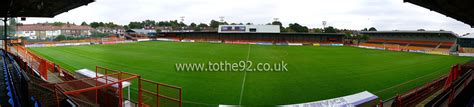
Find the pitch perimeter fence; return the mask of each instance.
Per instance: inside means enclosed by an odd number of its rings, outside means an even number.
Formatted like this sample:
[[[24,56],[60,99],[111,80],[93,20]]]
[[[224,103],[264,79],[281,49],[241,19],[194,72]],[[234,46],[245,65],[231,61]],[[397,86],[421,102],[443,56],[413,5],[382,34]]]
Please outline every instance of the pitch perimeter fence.
[[[67,99],[72,100],[75,104],[83,106],[105,106],[103,107],[117,106],[121,107],[127,105],[131,105],[137,107],[182,107],[182,88],[149,80],[144,79],[139,75],[124,72],[110,69],[108,68],[97,66],[95,72],[95,77],[80,79],[70,73],[71,72],[62,68],[61,66],[56,64],[33,53],[23,46],[13,46],[9,48],[10,52],[17,56],[17,61],[22,68],[22,69],[29,68],[25,70],[32,75],[36,75],[44,80],[49,80],[49,76],[59,77],[60,82],[48,84],[41,84],[45,87],[48,87],[55,92],[56,105],[61,106]],[[130,83],[125,87],[125,82]]]

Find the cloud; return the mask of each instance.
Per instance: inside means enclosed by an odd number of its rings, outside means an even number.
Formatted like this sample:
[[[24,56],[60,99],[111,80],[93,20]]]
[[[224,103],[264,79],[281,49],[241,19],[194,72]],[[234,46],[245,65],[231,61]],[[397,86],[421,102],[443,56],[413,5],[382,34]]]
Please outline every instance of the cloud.
[[[461,34],[474,31],[469,26],[453,19],[421,7],[407,3],[403,3],[403,0],[132,0],[98,0],[90,5],[78,8],[49,19],[41,18],[30,18],[24,23],[51,22],[58,21],[80,23],[84,21],[89,22],[98,21],[109,22],[113,22],[126,25],[131,21],[140,21],[148,19],[155,20],[178,20],[181,16],[185,16],[185,23],[189,23],[193,22],[200,23],[209,23],[210,19],[218,20],[220,16],[224,16],[226,21],[231,22],[251,22],[257,24],[265,24],[270,22],[275,18],[279,18],[285,24],[294,23],[296,22],[311,27],[322,27],[322,21],[328,21],[328,25],[339,28],[354,29],[361,29],[374,26],[380,30],[413,30],[421,28],[432,30],[440,30],[438,29],[452,30]]]

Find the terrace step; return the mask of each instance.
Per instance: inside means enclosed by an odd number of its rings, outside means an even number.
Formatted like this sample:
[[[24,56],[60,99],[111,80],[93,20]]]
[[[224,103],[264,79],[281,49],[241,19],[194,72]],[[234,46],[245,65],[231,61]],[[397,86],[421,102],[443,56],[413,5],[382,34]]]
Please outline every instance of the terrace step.
[[[59,73],[55,72],[57,73],[53,73],[48,71],[47,73],[48,79],[47,81],[50,83],[60,83],[64,81],[58,77],[59,75]]]
[[[441,89],[439,90],[431,95],[432,96],[427,97],[427,98],[416,105],[416,107],[425,107],[425,105],[431,101],[437,96],[443,92],[443,89]]]

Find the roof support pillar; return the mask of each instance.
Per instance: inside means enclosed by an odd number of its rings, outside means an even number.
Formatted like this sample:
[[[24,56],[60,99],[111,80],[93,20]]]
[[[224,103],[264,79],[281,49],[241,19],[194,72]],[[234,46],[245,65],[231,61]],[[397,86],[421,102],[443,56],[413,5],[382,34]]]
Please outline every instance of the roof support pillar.
[[[4,36],[3,43],[4,47],[3,48],[5,51],[7,48],[7,29],[8,31],[7,26],[7,17],[4,17],[4,21],[3,19],[4,25],[4,34],[3,38]]]

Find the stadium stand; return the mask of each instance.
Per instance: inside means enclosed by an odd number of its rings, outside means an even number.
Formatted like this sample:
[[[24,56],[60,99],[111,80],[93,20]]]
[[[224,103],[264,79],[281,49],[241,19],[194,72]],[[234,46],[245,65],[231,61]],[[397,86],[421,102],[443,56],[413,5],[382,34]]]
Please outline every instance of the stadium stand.
[[[438,54],[449,54],[456,46],[457,35],[452,32],[448,31],[361,31],[360,34],[369,35],[370,39],[366,42],[359,45],[364,46],[368,46],[372,47],[383,48],[387,50],[400,51],[421,51],[429,53]]]
[[[34,96],[29,96],[29,83],[30,79],[29,78],[15,61],[13,56],[10,54],[4,51],[0,53],[2,57],[0,58],[2,59],[0,63],[2,64],[1,69],[2,67],[2,73],[0,74],[2,78],[2,81],[0,87],[2,87],[1,91],[0,92],[0,105],[8,107],[11,106],[11,107],[15,107],[30,106],[37,107],[41,106],[40,102],[39,102],[35,99],[29,99]]]
[[[469,34],[467,35],[462,36],[458,39],[458,43],[457,50],[459,52],[459,56],[474,56],[474,34]]]
[[[258,43],[267,43],[278,44],[291,43],[312,44],[310,45],[317,44],[341,44],[344,38],[344,34],[339,34],[317,33],[229,33],[207,32],[161,32],[159,38],[172,39],[176,39],[177,41],[188,40],[193,40],[197,42],[201,42],[218,41],[226,43],[246,44],[251,43],[257,44]]]

